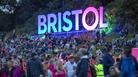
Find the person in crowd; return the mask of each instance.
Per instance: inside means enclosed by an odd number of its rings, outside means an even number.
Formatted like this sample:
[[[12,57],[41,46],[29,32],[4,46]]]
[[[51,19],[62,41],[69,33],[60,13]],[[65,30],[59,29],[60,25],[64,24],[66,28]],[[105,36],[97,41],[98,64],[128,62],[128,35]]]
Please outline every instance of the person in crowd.
[[[61,60],[66,60],[67,53],[66,53],[64,49],[62,49],[58,56],[59,56],[59,58],[63,59]]]
[[[102,61],[98,56],[96,59],[95,71],[96,69],[96,77],[105,77],[104,74],[104,68],[102,62]]]
[[[51,72],[52,72],[52,76],[54,77],[54,75],[56,71],[56,69],[54,63],[54,59],[52,59],[49,61],[49,65],[48,69],[50,72],[48,74]]]
[[[21,59],[20,62],[21,62],[21,66],[23,71],[24,72],[23,77],[27,77],[27,64],[25,59]]]
[[[84,48],[82,48],[81,51],[82,53],[80,61],[78,63],[76,73],[77,77],[87,77],[88,75],[88,70],[89,64],[89,60],[87,52],[88,51]]]
[[[31,56],[32,58],[28,61],[27,66],[27,73],[28,77],[39,77],[41,75],[45,76],[43,69],[42,64],[40,60],[36,58],[36,54],[34,53],[32,53]]]
[[[6,65],[3,64],[1,60],[0,61],[0,77],[8,77],[8,70],[6,66]]]
[[[107,76],[109,75],[109,71],[110,67],[112,67],[114,65],[114,61],[111,50],[111,47],[110,46],[106,48],[108,49],[106,50],[104,56],[103,57],[103,61],[104,71],[104,75]]]
[[[120,71],[118,67],[119,67],[120,62],[120,58],[116,58],[115,64],[111,67],[110,66],[109,72],[110,70],[110,76],[113,77],[119,77],[120,73]]]
[[[125,48],[124,46],[123,54],[121,58],[120,64],[119,68],[120,66],[120,77],[136,77],[136,71],[138,67],[138,64],[136,60],[131,54],[131,50],[130,46],[128,47],[127,45]]]
[[[17,59],[15,62],[14,60],[14,68],[15,68],[13,72],[13,77],[24,77],[24,72],[20,63]]]
[[[8,67],[8,75],[9,77],[13,77],[13,73],[15,68],[13,64],[13,62],[10,58],[7,63]]]
[[[95,67],[96,63],[96,57],[94,56],[93,55],[90,59],[90,64],[89,62],[90,66],[90,70],[92,75],[92,77],[96,77],[96,71]]]
[[[102,61],[103,56],[103,52],[101,50],[97,50],[96,52],[96,56],[100,58],[98,59],[101,59]]]
[[[65,68],[64,70],[63,63],[60,61],[58,61],[56,68],[56,73],[55,71],[54,77],[66,77]]]
[[[75,74],[77,65],[74,60],[74,56],[70,56],[68,61],[65,63],[64,67],[67,73],[67,77],[75,77],[76,76],[76,72]]]
[[[44,60],[42,63],[43,67],[43,69],[46,75],[48,74],[48,61]]]

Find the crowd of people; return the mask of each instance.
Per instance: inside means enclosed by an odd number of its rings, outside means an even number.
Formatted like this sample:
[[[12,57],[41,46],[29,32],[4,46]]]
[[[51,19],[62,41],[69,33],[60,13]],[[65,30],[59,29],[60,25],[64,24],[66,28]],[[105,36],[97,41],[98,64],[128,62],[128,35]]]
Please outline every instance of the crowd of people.
[[[134,39],[126,41],[120,41],[124,38],[120,38],[112,40],[112,42],[106,42],[108,41],[103,38],[105,37],[98,37],[94,39],[90,40],[79,38],[74,37],[62,38],[55,38],[48,36],[50,35],[45,35],[45,38],[33,39],[28,38],[24,35],[20,35],[6,40],[4,41],[0,40],[0,77],[136,77],[138,65],[136,59],[131,54],[131,49],[134,44],[135,44]],[[118,51],[115,49],[119,49],[120,54],[117,57],[113,54]],[[99,48],[95,47],[98,46],[105,46],[101,48]]]

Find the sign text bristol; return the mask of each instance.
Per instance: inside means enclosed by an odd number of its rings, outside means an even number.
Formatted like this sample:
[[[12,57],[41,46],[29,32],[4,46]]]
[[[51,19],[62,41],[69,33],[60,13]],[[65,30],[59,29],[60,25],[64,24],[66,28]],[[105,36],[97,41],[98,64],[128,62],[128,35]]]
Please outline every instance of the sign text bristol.
[[[105,9],[101,6],[100,5],[99,9],[97,9],[94,7],[89,7],[84,10],[80,10],[66,11],[63,13],[59,12],[56,14],[53,13],[45,15],[38,15],[38,34],[43,34],[47,32],[49,33],[54,32],[67,32],[71,31],[72,28],[75,27],[75,30],[78,31],[80,30],[79,26],[80,26],[79,22],[80,23],[79,19],[81,19],[82,24],[85,29],[89,31],[96,29],[98,25],[98,28],[103,28],[108,26],[106,22],[105,24],[103,21],[104,19],[104,15],[103,10]],[[94,21],[92,25],[88,25],[86,22],[86,17],[88,13],[93,13],[94,15]],[[68,17],[70,16],[74,16],[75,22],[71,22],[73,21]],[[65,23],[67,24],[62,24]],[[81,18],[80,16],[81,14]],[[76,25],[73,25],[74,24]]]

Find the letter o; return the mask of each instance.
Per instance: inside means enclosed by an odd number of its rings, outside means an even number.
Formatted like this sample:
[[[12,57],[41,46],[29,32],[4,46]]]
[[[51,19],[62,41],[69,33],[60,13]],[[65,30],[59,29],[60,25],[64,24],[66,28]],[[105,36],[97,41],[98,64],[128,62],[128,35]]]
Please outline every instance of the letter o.
[[[98,20],[99,18],[97,9],[93,7],[88,7],[84,12],[82,18],[82,23],[85,29],[90,30],[88,31],[93,30],[97,27],[98,24]],[[86,17],[87,13],[90,13],[88,12],[93,12],[95,15],[95,21],[93,25],[91,25],[91,26],[86,23]]]

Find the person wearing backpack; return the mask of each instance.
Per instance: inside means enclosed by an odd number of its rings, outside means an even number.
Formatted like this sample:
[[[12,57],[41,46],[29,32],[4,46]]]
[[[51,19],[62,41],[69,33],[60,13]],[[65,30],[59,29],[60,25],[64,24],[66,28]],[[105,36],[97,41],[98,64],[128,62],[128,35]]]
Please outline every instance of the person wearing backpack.
[[[120,66],[119,70],[120,68],[120,77],[136,77],[136,73],[137,63],[136,59],[131,55],[131,48],[129,47],[125,47],[123,53],[120,63],[119,68]]]

